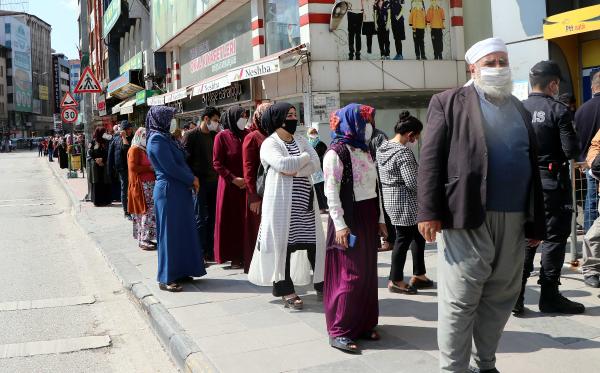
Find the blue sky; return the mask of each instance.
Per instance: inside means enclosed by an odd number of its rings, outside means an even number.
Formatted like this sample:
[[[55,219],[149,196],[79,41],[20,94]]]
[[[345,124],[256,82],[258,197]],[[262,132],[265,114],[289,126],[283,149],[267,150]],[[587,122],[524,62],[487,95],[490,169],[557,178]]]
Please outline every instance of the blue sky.
[[[51,41],[52,47],[58,53],[63,53],[70,59],[75,59],[79,58],[77,48],[79,40],[77,19],[79,13],[77,0],[29,0],[29,13],[35,15],[51,25],[52,27]]]

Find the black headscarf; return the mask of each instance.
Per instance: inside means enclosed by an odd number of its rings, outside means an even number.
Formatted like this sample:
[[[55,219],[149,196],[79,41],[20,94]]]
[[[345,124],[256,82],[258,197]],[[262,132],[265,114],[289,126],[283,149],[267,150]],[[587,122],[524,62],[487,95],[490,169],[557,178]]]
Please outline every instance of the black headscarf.
[[[295,106],[285,102],[279,102],[267,108],[261,119],[262,127],[266,130],[269,135],[273,134],[278,128],[282,127],[287,117],[289,110]]]
[[[245,109],[239,106],[234,106],[236,107],[231,107],[224,112],[221,118],[223,127],[224,129],[229,130],[235,134],[235,136],[241,139],[243,136],[243,131],[238,128],[237,123],[242,116],[245,111]]]

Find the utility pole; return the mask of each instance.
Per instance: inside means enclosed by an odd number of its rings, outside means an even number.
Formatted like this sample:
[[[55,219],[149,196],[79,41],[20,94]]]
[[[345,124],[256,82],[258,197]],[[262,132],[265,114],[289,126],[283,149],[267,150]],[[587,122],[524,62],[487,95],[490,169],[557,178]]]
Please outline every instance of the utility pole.
[[[87,1],[79,1],[80,7],[79,25],[80,35],[80,71],[83,71],[89,64],[89,56],[90,54],[88,24],[87,20],[88,10]],[[92,100],[91,93],[83,93],[81,97],[83,102],[83,121],[85,140],[82,151],[82,162],[87,162],[87,149],[92,137],[92,124],[93,120],[92,116]],[[90,168],[91,164],[87,163],[86,165],[88,192],[86,198],[87,199],[91,197],[91,186],[89,176]]]

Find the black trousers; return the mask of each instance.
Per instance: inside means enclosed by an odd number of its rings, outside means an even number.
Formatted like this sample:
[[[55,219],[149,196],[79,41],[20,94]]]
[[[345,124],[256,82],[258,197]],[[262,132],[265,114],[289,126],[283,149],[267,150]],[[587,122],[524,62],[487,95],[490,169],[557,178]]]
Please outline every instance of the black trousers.
[[[432,28],[431,31],[432,44],[434,52],[434,59],[440,60],[442,59],[443,47],[443,29],[436,28]]]
[[[415,54],[417,59],[426,59],[425,55],[424,38],[425,30],[423,29],[414,29],[413,32],[413,37],[415,50]]]
[[[120,190],[121,191],[120,196],[121,201],[124,212],[124,214],[128,215],[128,170],[119,170]]]
[[[363,18],[363,13],[359,13],[347,12],[348,24],[348,37],[349,55],[350,59],[353,59],[355,54],[359,59],[361,51],[361,37]]]
[[[405,264],[408,250],[411,249],[413,265],[413,276],[424,275],[426,272],[424,257],[425,240],[418,231],[417,225],[412,226],[395,226],[396,235],[396,239],[392,254],[391,266],[389,279],[394,282],[399,281],[403,281],[404,277],[403,269]],[[414,240],[415,245],[410,246]]]
[[[203,180],[198,193],[194,195],[194,208],[196,224],[200,245],[203,251],[205,259],[212,261],[214,258],[214,232],[216,209],[216,199],[218,183],[217,181],[207,181]]]
[[[389,58],[390,54],[390,45],[389,30],[384,28],[379,28],[377,31],[377,35],[380,52],[382,57],[384,56]]]
[[[285,276],[285,280],[273,283],[273,295],[277,297],[281,297],[296,293],[295,292],[294,285],[290,275],[290,262],[291,254],[297,250],[292,246],[288,246],[286,258]],[[315,267],[316,251],[316,245],[312,245],[307,248],[307,255],[313,271]],[[323,290],[323,282],[314,284],[314,289],[320,292],[324,291]]]
[[[391,25],[392,32],[394,39],[396,54],[398,55],[402,55],[403,53],[402,46],[402,42],[405,38],[405,33],[403,28],[404,26],[404,22],[401,22],[392,20]]]
[[[319,209],[324,210],[328,209],[328,208],[327,200],[324,194],[324,182],[321,182],[314,185],[317,199],[319,207]]]

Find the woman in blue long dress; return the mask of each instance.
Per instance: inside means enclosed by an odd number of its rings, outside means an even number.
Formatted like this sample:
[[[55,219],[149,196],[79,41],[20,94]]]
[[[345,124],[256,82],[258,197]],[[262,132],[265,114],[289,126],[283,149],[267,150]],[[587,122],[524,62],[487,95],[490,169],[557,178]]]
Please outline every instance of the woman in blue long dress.
[[[175,112],[174,108],[162,106],[155,106],[150,109],[146,118],[146,127],[149,131],[149,137],[147,143],[147,151],[149,159],[156,173],[156,180],[153,196],[155,203],[158,245],[158,272],[157,279],[161,290],[175,292],[183,290],[181,282],[188,280],[192,277],[199,277],[206,274],[204,262],[204,256],[196,232],[192,195],[194,189],[197,193],[199,182],[190,169],[185,160],[185,152],[179,142],[174,139],[169,132],[170,124]]]

